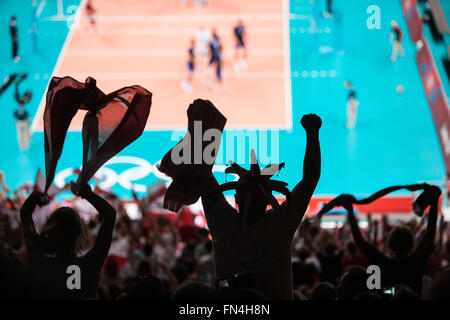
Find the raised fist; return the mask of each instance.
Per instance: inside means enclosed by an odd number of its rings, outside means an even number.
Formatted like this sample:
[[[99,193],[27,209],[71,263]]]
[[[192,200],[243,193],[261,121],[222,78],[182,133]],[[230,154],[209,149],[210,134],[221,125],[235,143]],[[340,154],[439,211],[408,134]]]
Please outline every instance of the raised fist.
[[[41,207],[47,205],[49,202],[50,201],[48,196],[40,191],[34,190],[30,195],[29,197],[31,197],[35,200],[37,205]]]
[[[322,124],[322,121],[320,117],[315,114],[306,114],[308,115],[304,115],[301,120],[301,124],[303,127],[307,132],[312,131],[318,131],[320,128]]]
[[[432,185],[428,188],[428,191],[432,197],[439,198],[439,197],[441,194],[441,189],[439,187]]]
[[[343,208],[351,207],[353,203],[357,202],[356,201],[355,197],[353,195],[347,194],[341,194],[335,199],[339,205],[345,207]]]
[[[70,185],[72,193],[76,196],[78,196],[84,199],[85,199],[91,195],[92,193],[91,187],[87,184],[78,188],[78,187],[75,182],[71,182]]]

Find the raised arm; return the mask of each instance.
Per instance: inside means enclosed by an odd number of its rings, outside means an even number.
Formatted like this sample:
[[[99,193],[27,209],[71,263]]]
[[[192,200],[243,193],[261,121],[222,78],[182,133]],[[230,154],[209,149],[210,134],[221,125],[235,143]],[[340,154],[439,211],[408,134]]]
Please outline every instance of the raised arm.
[[[201,198],[204,211],[208,226],[212,236],[214,237],[219,236],[220,233],[225,231],[225,226],[235,210],[227,201],[222,192],[216,189],[219,185],[217,181],[210,171],[208,174],[202,177],[199,177],[199,182],[201,190]]]
[[[436,230],[436,226],[438,214],[438,202],[441,191],[437,186],[432,186],[424,192],[429,192],[430,206],[428,217],[427,228],[424,235],[416,248],[415,253],[420,255],[429,253],[432,249],[435,237]]]
[[[302,116],[301,123],[306,132],[307,139],[306,148],[303,166],[303,176],[301,181],[296,185],[292,191],[292,195],[293,203],[296,207],[301,220],[305,213],[310,200],[319,180],[321,171],[321,156],[319,138],[319,132],[322,122],[319,116],[312,114]]]
[[[99,229],[93,248],[85,256],[93,259],[97,263],[101,265],[103,264],[108,254],[110,248],[116,216],[116,210],[105,200],[93,192],[92,191],[88,184],[80,188],[79,196],[88,201],[98,212],[102,224]]]
[[[353,206],[352,204],[356,199],[351,195],[343,194],[345,195],[338,196],[341,198],[339,202],[346,210],[348,215],[348,219],[354,241],[364,255],[368,259],[373,263],[377,264],[381,264],[387,260],[387,257],[383,254],[375,247],[367,241],[364,238],[358,225],[358,222],[354,214]]]
[[[37,191],[33,191],[28,197],[23,204],[20,210],[20,218],[24,235],[24,240],[27,250],[28,256],[32,259],[37,256],[40,252],[38,242],[39,235],[37,234],[32,216],[33,213],[37,205],[46,205],[49,201],[48,197],[42,193]]]

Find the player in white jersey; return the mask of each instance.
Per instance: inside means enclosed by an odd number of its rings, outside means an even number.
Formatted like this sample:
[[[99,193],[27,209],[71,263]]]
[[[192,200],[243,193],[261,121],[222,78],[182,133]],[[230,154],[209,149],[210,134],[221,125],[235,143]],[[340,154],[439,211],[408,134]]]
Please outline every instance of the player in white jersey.
[[[354,87],[352,85],[350,81],[346,81],[345,86],[348,90],[347,111],[347,127],[348,129],[352,129],[355,127],[358,108],[359,106],[359,102],[356,98],[356,91]]]
[[[198,62],[199,67],[199,71],[206,70],[209,64],[210,54],[210,43],[212,39],[212,37],[210,31],[203,27],[201,27],[197,35],[197,43],[196,54]]]

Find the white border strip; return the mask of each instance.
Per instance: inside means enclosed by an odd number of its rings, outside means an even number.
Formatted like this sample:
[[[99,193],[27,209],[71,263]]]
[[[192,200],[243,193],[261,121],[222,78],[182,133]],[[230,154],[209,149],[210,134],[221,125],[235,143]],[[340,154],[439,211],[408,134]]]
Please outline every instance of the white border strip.
[[[74,31],[79,25],[81,17],[82,10],[84,9],[86,0],[81,0],[80,4],[77,10],[73,23],[70,27],[70,29],[66,38],[63,46],[51,75],[47,83],[45,92],[42,97],[38,108],[36,112],[31,126],[30,133],[33,134],[36,130],[39,121],[39,117],[43,117],[47,92],[49,83],[51,79],[59,69],[65,56],[72,38]]]
[[[36,12],[36,16],[38,19],[41,15],[45,6],[47,1],[46,0],[42,0],[40,3]]]

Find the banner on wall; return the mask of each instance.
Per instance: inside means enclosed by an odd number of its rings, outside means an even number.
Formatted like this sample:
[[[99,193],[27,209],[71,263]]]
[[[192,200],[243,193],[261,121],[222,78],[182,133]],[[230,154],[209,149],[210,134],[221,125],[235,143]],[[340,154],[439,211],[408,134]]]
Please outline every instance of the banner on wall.
[[[416,0],[401,0],[401,4],[404,15],[405,16],[409,32],[411,39],[414,43],[422,38],[422,32],[423,22],[419,10],[418,5]]]
[[[423,38],[422,40],[423,44],[422,48],[417,52],[416,59],[423,85],[438,135],[447,173],[450,173],[450,115],[446,98],[446,96],[435,62],[429,47],[427,39]]]

